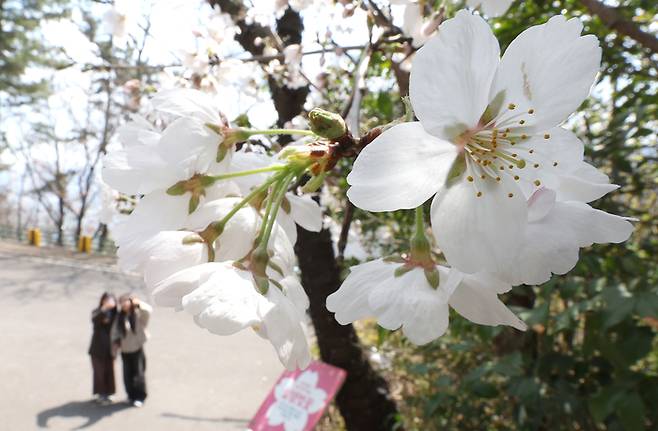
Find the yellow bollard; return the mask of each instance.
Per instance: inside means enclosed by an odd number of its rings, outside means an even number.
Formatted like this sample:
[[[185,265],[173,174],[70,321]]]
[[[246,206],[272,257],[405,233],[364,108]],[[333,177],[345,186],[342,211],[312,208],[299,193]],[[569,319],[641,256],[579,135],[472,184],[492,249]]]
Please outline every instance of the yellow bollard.
[[[28,232],[28,239],[30,244],[36,247],[40,247],[41,245],[41,241],[42,237],[41,232],[39,228],[33,228],[35,229],[30,229]]]
[[[81,236],[79,237],[78,246],[78,251],[80,252],[87,253],[91,253],[92,243],[92,238],[88,236]]]

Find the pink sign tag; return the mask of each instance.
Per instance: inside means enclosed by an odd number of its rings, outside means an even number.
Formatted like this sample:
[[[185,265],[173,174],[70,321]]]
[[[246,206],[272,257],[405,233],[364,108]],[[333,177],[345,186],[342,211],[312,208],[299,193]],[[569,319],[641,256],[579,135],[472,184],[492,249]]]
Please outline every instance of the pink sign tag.
[[[285,371],[280,377],[274,387],[270,392],[249,425],[248,431],[309,431],[313,429],[322,416],[327,406],[334,397],[345,380],[346,374],[344,370],[319,361],[313,361],[306,370]]]

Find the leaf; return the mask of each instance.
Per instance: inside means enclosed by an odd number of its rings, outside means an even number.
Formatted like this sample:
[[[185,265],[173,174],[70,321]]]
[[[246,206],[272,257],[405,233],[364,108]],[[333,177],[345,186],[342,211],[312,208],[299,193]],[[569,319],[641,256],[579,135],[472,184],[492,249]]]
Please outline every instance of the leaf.
[[[635,306],[635,312],[641,317],[654,317],[658,316],[658,294],[651,292],[643,292],[637,295],[637,300]]]
[[[379,92],[377,99],[377,106],[384,118],[391,118],[393,115],[393,103],[389,94],[384,92]]]
[[[501,358],[497,363],[496,362],[490,370],[508,377],[521,375],[523,371],[522,366],[522,358],[520,352],[515,352]]]
[[[511,382],[508,392],[512,395],[515,396],[521,400],[526,404],[536,399],[538,399],[539,395],[540,385],[536,378],[532,377],[523,377],[515,379]]]
[[[192,195],[189,201],[188,208],[188,213],[190,214],[194,212],[197,208],[199,206],[200,200],[200,196],[196,194]]]
[[[645,415],[645,408],[641,398],[637,393],[633,392],[625,395],[617,404],[616,413],[625,430],[630,431],[640,430],[644,429]]]
[[[483,398],[493,398],[497,396],[499,392],[495,385],[485,381],[478,381],[471,385],[472,392],[476,395]]]
[[[605,288],[601,295],[604,299],[606,304],[603,315],[603,329],[606,329],[616,325],[628,317],[632,312],[635,306],[635,300],[622,284]]]
[[[603,422],[615,409],[618,403],[624,395],[624,391],[617,386],[610,386],[605,388],[591,398],[588,403],[589,411],[596,422]]]

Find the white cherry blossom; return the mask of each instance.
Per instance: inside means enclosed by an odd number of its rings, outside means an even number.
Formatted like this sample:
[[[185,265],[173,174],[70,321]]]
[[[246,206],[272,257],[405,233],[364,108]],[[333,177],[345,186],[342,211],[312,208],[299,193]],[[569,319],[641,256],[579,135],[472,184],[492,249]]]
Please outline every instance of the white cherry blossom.
[[[310,355],[305,326],[305,310],[308,306],[308,299],[301,286],[293,277],[284,277],[280,283],[281,288],[271,282],[266,294],[261,294],[255,286],[253,276],[250,272],[234,267],[232,261],[220,263],[207,263],[188,268],[178,272],[157,284],[152,292],[156,304],[182,309],[191,314],[198,325],[217,335],[230,335],[251,326],[257,333],[271,342],[284,366],[289,369],[306,368],[310,362]]]
[[[232,147],[226,149],[225,157],[218,164],[217,157],[223,138],[219,131],[225,122],[209,96],[196,90],[182,89],[160,91],[151,101],[154,110],[172,120],[164,130],[159,130],[144,118],[137,116],[129,123],[119,129],[118,136],[123,148],[109,151],[103,161],[103,179],[114,188],[126,194],[146,194],[156,190],[165,190],[180,181],[188,180],[196,174],[218,174],[226,171],[233,151]],[[209,123],[220,128],[214,130],[208,127]]]
[[[514,284],[541,284],[549,280],[552,273],[565,274],[577,265],[579,248],[590,246],[594,243],[619,243],[628,239],[633,230],[633,226],[626,218],[614,215],[592,208],[587,204],[575,201],[556,201],[556,191],[540,187],[528,200],[528,217],[527,238],[516,261],[509,263],[498,276]]]
[[[421,46],[435,33],[440,21],[438,16],[423,17],[423,5],[414,1],[410,1],[405,3],[403,16],[402,29],[405,34],[412,38],[412,46],[417,47]]]
[[[503,15],[510,7],[514,0],[467,0],[467,6],[475,9],[479,8],[486,16],[491,17],[498,17]]]
[[[510,290],[511,286],[486,275],[466,275],[443,266],[437,266],[440,276],[440,285],[435,289],[428,283],[423,267],[416,267],[396,276],[395,271],[402,267],[400,263],[388,262],[383,259],[378,259],[352,267],[350,273],[339,289],[327,298],[327,308],[335,314],[336,321],[344,325],[363,318],[375,317],[379,325],[390,330],[395,330],[401,327],[404,334],[412,343],[420,345],[428,343],[444,334],[449,325],[449,307],[453,308],[464,317],[476,323],[486,325],[508,325],[524,331],[527,326],[517,317],[498,299],[497,295]]]
[[[420,121],[399,124],[387,130],[360,153],[348,178],[351,187],[347,194],[355,205],[370,211],[386,211],[417,207],[435,194],[432,206],[432,226],[438,244],[451,266],[468,273],[499,272],[517,256],[526,238],[527,210],[526,199],[540,186],[557,188],[566,174],[583,180],[582,144],[572,133],[558,127],[581,103],[588,94],[599,67],[601,51],[594,36],[579,36],[583,25],[576,19],[567,20],[561,16],[552,17],[547,23],[529,28],[518,36],[500,59],[498,43],[484,19],[465,11],[461,11],[441,25],[439,32],[420,49],[414,58],[410,81],[411,104]],[[581,193],[591,195],[602,186],[593,182],[581,181]]]

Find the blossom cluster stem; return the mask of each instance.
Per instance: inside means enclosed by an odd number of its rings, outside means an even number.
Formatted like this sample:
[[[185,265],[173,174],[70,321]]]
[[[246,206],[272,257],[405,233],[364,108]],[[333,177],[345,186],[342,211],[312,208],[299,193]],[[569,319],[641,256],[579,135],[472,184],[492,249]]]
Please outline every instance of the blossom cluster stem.
[[[252,175],[262,173],[272,172],[284,170],[288,167],[284,165],[274,165],[261,168],[249,170],[228,173],[219,175],[211,176],[214,181],[216,181],[234,178]]]
[[[258,187],[254,189],[237,204],[232,208],[230,212],[225,215],[218,223],[224,225],[242,208],[246,205],[258,195],[262,193],[268,189],[272,183],[276,182],[280,179],[280,175],[276,175],[267,180],[263,184]]]
[[[310,130],[296,129],[276,129],[256,130],[248,129],[245,131],[252,135],[296,135],[315,136],[314,132]]]
[[[295,176],[294,172],[285,176],[281,183],[276,186],[272,192],[270,199],[268,199],[268,203],[265,215],[264,214],[262,228],[257,240],[258,246],[263,247],[267,247],[276,218],[283,199],[290,183]]]
[[[423,205],[421,205],[415,209],[415,230],[410,242],[410,253],[412,261],[420,263],[425,262],[432,262],[431,253],[431,246],[426,234]]]

